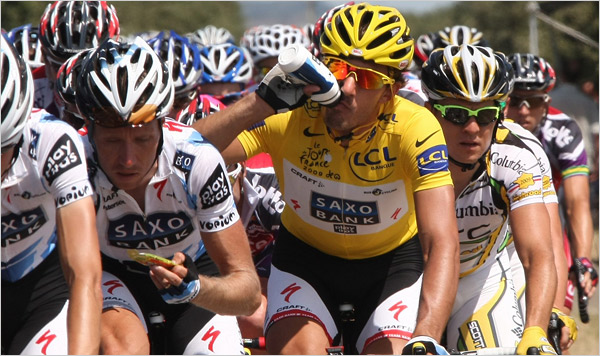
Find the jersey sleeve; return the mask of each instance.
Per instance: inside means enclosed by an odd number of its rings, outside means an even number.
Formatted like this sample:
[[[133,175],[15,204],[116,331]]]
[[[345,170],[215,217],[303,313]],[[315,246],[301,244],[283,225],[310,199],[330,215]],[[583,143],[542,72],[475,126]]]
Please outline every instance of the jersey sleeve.
[[[199,222],[200,232],[214,232],[226,229],[239,220],[239,215],[236,208],[230,182],[227,174],[227,170],[221,155],[214,146],[206,144],[202,146],[200,154],[196,156],[189,153],[177,152],[175,159],[175,167],[179,164],[183,167],[191,165],[191,170],[189,175],[194,194],[193,199],[196,200],[196,216]]]
[[[86,159],[82,141],[77,132],[68,124],[50,115],[48,115],[41,119],[39,124],[35,125],[27,134],[32,135],[29,147],[25,148],[27,154],[38,160],[38,168],[44,184],[52,195],[57,209],[93,194],[92,187],[88,178]]]
[[[254,125],[241,133],[237,137],[244,149],[248,158],[252,157],[260,153],[267,152],[273,154],[282,148],[282,139],[288,122],[293,111],[285,113],[273,115],[261,122]],[[270,146],[274,143],[278,146]]]
[[[558,154],[558,159],[562,178],[565,179],[572,176],[579,175],[589,175],[589,170],[582,132],[575,120],[567,120],[565,124],[556,134],[554,141],[559,151]]]
[[[494,169],[499,171],[490,176],[493,177],[491,182],[492,186],[501,184],[503,192],[506,196],[509,202],[510,210],[529,204],[538,203],[545,203],[543,196],[543,179],[538,160],[532,152],[526,149],[520,149],[501,154],[492,153],[490,156]]]
[[[413,183],[414,191],[425,190],[447,185],[453,185],[448,166],[448,152],[443,132],[439,123],[435,117],[426,109],[422,108],[414,113],[407,124],[402,133],[401,149],[411,164],[406,164],[407,173]]]

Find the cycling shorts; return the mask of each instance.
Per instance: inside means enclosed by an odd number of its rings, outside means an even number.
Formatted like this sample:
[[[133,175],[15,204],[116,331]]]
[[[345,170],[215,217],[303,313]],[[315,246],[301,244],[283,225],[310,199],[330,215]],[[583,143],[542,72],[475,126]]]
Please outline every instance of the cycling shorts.
[[[365,259],[356,259],[350,260],[326,254],[312,247],[295,237],[282,225],[274,248],[272,269],[268,285],[268,297],[267,314],[265,320],[265,335],[278,320],[297,316],[309,318],[321,325],[330,340],[331,345],[338,345],[340,330],[344,330],[344,338],[353,340],[356,346],[356,352],[361,353],[370,343],[381,338],[399,338],[410,339],[415,326],[421,287],[423,266],[422,250],[417,235],[396,249],[382,255]],[[353,304],[355,321],[349,325],[343,325],[339,309],[340,304]]]
[[[145,319],[145,324],[150,325],[149,314],[153,312],[163,313],[165,320],[164,334],[168,336],[165,341],[166,347],[166,354],[205,354],[209,353],[228,354],[238,354],[242,352],[241,335],[235,316],[221,316],[190,303],[182,304],[168,304],[163,300],[156,287],[149,276],[147,266],[145,273],[131,268],[115,260],[103,255],[103,266],[105,271],[111,273],[119,280],[110,282],[116,285],[120,283],[119,288],[127,288],[135,300],[127,300],[127,305],[138,305]],[[195,263],[200,274],[211,276],[215,276],[219,274],[216,266],[207,254],[203,254]],[[108,288],[103,287],[103,297],[106,305]],[[118,292],[123,297],[129,293]],[[113,289],[113,293],[117,291]]]
[[[13,283],[2,280],[2,290],[1,295],[2,317],[1,315],[2,354],[68,354],[68,344],[66,323],[69,288],[64,277],[60,264],[58,249],[54,249],[52,253],[37,267],[23,278]]]

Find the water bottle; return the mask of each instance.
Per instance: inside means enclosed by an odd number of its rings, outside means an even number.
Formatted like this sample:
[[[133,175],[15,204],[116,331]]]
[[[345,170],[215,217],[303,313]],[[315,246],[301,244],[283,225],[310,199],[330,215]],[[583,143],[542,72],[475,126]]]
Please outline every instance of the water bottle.
[[[316,59],[306,48],[298,44],[294,44],[284,49],[278,56],[278,62],[279,66],[285,73],[289,75],[291,81],[300,84],[313,84],[317,85],[322,89],[312,94],[311,99],[323,105],[330,106],[336,105],[339,101],[342,95],[337,80],[334,76],[324,64]]]
[[[151,344],[151,354],[166,354],[166,340],[167,336],[165,330],[165,318],[163,314],[157,311],[153,311],[148,314],[148,318],[150,323],[150,331],[149,329]]]

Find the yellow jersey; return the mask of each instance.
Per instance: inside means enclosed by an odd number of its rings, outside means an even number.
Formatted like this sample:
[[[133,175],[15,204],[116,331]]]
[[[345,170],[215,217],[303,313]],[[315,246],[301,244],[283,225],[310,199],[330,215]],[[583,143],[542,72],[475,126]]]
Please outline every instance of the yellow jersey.
[[[377,119],[367,131],[351,139],[347,148],[334,141],[322,118],[326,111],[317,104],[309,101],[302,107],[286,113],[274,115],[240,134],[238,138],[249,157],[262,152],[270,153],[286,205],[281,217],[282,223],[288,231],[306,243],[325,253],[347,259],[361,259],[377,256],[393,250],[416,235],[417,230],[413,192],[452,184],[448,166],[448,153],[443,133],[437,119],[426,109],[396,95],[395,100],[381,106]]]

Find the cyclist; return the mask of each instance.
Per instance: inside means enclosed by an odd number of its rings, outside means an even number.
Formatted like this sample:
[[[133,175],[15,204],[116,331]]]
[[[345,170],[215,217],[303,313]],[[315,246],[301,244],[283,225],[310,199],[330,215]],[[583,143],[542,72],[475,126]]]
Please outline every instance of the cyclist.
[[[87,55],[92,52],[93,49],[86,49],[69,58],[66,62],[61,65],[57,73],[57,78],[54,87],[62,103],[62,120],[67,122],[76,129],[80,129],[84,126],[85,122],[77,107],[76,100],[78,77]]]
[[[58,117],[62,117],[62,103],[58,100],[54,87],[58,69],[71,56],[85,49],[96,47],[107,38],[118,39],[120,28],[115,8],[104,1],[55,1],[47,6],[41,18],[38,31],[42,49],[44,65],[33,71],[35,91],[34,107],[41,108]]]
[[[75,130],[64,122],[40,109],[33,109],[33,83],[31,71],[3,34],[1,39],[2,99],[2,151],[1,155],[2,179],[2,354],[98,354],[100,341],[100,314],[102,299],[100,286],[101,265],[91,185],[88,178],[82,143]]]
[[[137,37],[133,43],[120,43],[108,40],[91,53],[81,69],[76,98],[79,111],[87,121],[88,155],[96,171],[93,180],[97,205],[97,225],[105,271],[110,273],[103,286],[105,304],[102,319],[102,349],[104,353],[148,353],[148,341],[144,327],[150,312],[156,311],[165,315],[166,354],[212,353],[233,354],[242,352],[241,338],[235,315],[249,315],[258,307],[260,300],[260,286],[251,258],[247,239],[234,204],[223,161],[217,150],[193,129],[165,117],[172,104],[174,93],[173,80],[166,65],[143,39]],[[140,265],[129,255],[130,249],[154,253],[172,260],[178,265],[170,268]],[[126,287],[134,298],[121,293]],[[136,313],[136,303],[142,311],[142,316]],[[129,83],[139,83],[136,88]]]
[[[530,347],[537,347],[541,354],[557,354],[545,337],[556,286],[556,276],[550,231],[550,220],[543,200],[541,172],[537,158],[525,143],[501,123],[503,105],[513,88],[513,70],[503,53],[495,52],[490,48],[463,44],[459,46],[449,46],[433,51],[423,66],[421,77],[424,91],[429,99],[426,105],[439,121],[448,145],[449,168],[453,179],[461,249],[460,279],[457,296],[447,327],[447,346],[461,350],[472,350],[477,348],[517,346],[517,354],[524,355]],[[527,280],[527,315],[525,324],[518,308],[503,231],[509,220],[514,237],[514,244],[525,268]]]
[[[173,79],[175,90],[175,96],[172,108],[167,117],[174,118],[178,112],[187,106],[198,95],[197,91],[203,71],[203,67],[200,55],[199,48],[185,37],[178,35],[174,30],[160,32],[155,36],[147,41],[154,50],[163,60],[168,66]]]
[[[236,101],[246,93],[247,85],[251,82],[253,73],[253,63],[249,53],[245,48],[226,43],[226,44],[209,45],[200,49],[200,57],[204,67],[204,71],[200,80],[200,87],[199,91],[201,94],[210,95],[225,105],[229,105]]]
[[[588,298],[595,292],[597,281],[597,274],[590,260],[593,232],[592,222],[589,204],[589,192],[588,188],[589,170],[587,164],[587,158],[580,129],[575,121],[557,109],[551,107],[551,98],[548,94],[554,86],[556,79],[552,66],[540,56],[524,53],[516,53],[509,56],[509,60],[515,70],[515,89],[509,99],[509,104],[505,110],[505,115],[533,133],[541,142],[545,152],[549,158],[552,171],[554,184],[557,190],[562,187],[564,191],[564,208],[567,219],[567,227],[571,240],[565,235],[565,246],[569,247],[569,241],[573,248],[567,248],[567,258],[570,268],[576,268],[571,259],[576,257],[587,270],[581,271],[585,278],[581,285]],[[572,283],[580,283],[576,280],[570,281],[567,290],[567,297],[563,302],[557,300],[558,309],[568,315],[572,307],[574,287]],[[567,316],[563,316],[566,325],[572,324]],[[520,276],[522,272],[515,270],[515,275]],[[573,340],[573,330],[571,330],[571,343]],[[564,269],[563,274],[568,274]]]
[[[444,352],[439,343],[455,294],[458,275],[458,234],[453,209],[452,183],[447,170],[446,147],[437,122],[427,110],[394,95],[402,84],[402,71],[408,67],[413,53],[413,42],[403,16],[394,8],[361,3],[345,8],[334,15],[321,38],[321,47],[325,62],[340,83],[344,98],[334,107],[324,107],[305,98],[318,86],[296,86],[288,82],[278,65],[268,73],[256,91],[222,111],[196,122],[194,126],[221,149],[228,164],[243,160],[261,152],[270,153],[285,202],[274,251],[268,288],[268,308],[265,326],[267,351],[272,354],[320,354],[338,338],[341,325],[338,305],[352,302],[356,311],[355,331],[342,336],[353,341],[356,352],[386,354],[413,351],[414,345],[424,345],[432,353]]]

